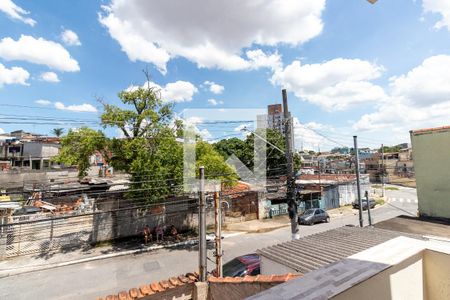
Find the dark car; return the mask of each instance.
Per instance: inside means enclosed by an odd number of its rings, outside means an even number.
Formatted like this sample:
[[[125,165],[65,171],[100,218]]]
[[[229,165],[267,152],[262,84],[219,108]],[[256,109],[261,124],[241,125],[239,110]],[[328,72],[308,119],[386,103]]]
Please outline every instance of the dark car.
[[[323,222],[329,222],[330,218],[328,214],[325,210],[318,208],[307,209],[302,215],[300,215],[298,220],[299,224],[312,225],[316,223]]]
[[[253,253],[237,257],[227,263],[223,265],[223,277],[241,277],[247,275],[260,275],[260,255]]]
[[[366,199],[362,199],[362,206],[363,210],[366,210],[368,205],[368,203]],[[369,199],[370,207],[371,209],[375,207],[376,205],[376,201],[373,199]],[[352,205],[354,209],[359,209],[359,201],[357,200],[353,202]]]

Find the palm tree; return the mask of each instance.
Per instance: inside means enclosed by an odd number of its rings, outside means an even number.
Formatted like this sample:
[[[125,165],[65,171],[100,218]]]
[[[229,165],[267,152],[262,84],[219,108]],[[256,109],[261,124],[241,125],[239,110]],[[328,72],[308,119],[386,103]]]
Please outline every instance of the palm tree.
[[[64,129],[62,128],[54,128],[53,130],[53,134],[57,136],[58,137],[59,137],[64,133]]]

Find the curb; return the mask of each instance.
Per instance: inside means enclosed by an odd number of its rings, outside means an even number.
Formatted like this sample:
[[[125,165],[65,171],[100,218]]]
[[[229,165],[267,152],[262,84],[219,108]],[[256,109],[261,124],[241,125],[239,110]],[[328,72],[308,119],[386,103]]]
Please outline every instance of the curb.
[[[3,271],[0,271],[0,279],[27,273],[46,270],[61,267],[77,264],[98,260],[100,260],[117,257],[135,254],[139,254],[165,248],[172,248],[180,246],[193,245],[198,243],[198,239],[194,239],[186,241],[172,244],[168,245],[162,245],[152,246],[142,249],[129,250],[120,252],[101,255],[75,260],[60,263],[56,263],[45,265],[31,266],[33,267],[11,269]]]

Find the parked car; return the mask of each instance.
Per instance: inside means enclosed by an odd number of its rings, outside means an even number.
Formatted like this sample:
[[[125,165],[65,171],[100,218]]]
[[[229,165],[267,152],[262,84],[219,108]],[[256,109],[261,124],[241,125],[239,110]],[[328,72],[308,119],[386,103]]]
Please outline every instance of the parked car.
[[[260,255],[253,253],[237,257],[227,263],[223,265],[223,277],[242,277],[246,275],[260,275]],[[217,273],[214,269],[213,274]]]
[[[366,210],[368,205],[368,203],[366,199],[362,199],[362,206],[363,210]],[[376,205],[376,201],[373,199],[369,199],[370,207],[371,209],[375,207]],[[357,200],[353,202],[352,205],[354,209],[359,209],[359,201]]]
[[[329,222],[330,218],[328,214],[325,210],[318,208],[307,209],[302,215],[300,215],[298,220],[299,224],[312,225],[319,222]]]

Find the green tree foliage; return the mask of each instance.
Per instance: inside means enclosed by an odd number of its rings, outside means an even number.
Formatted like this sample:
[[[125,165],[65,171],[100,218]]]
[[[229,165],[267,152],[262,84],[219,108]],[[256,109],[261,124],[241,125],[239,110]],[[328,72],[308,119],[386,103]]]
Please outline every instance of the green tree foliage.
[[[52,131],[55,136],[59,137],[64,133],[64,129],[62,128],[54,128]]]
[[[226,164],[223,156],[217,151],[216,151],[212,145],[206,142],[202,141],[198,141],[196,145],[196,155],[197,159],[196,164],[197,169],[201,166],[205,166],[205,177],[208,179],[219,179],[227,185],[233,185],[238,179],[238,177],[234,170],[230,166]]]
[[[390,153],[399,152],[401,148],[401,147],[397,145],[398,146],[383,146],[384,153]],[[382,151],[381,147],[378,152],[381,153]]]
[[[222,140],[214,144],[214,148],[226,159],[233,154],[237,157],[251,170],[253,170],[254,156],[254,139],[259,139],[262,134],[258,129],[255,134],[251,132],[244,141],[237,138],[228,139]],[[267,171],[267,176],[277,176],[286,174],[286,159],[284,151],[285,151],[285,138],[279,131],[271,129],[266,129],[266,140],[270,143],[266,143],[266,151],[267,159],[266,163]],[[297,172],[300,167],[300,156],[296,153],[294,156],[294,168]],[[275,145],[278,149],[277,149],[271,145]]]
[[[132,183],[129,194],[131,198],[141,202],[152,202],[163,200],[166,196],[175,194],[181,191],[183,180],[183,144],[176,139],[183,134],[182,122],[173,120],[173,107],[162,100],[159,91],[148,84],[147,86],[122,91],[117,95],[126,108],[108,104],[102,101],[104,112],[101,117],[104,127],[118,128],[123,134],[125,138],[119,139],[112,139],[110,146],[112,153],[111,163],[115,169],[122,170],[130,174]],[[203,164],[208,174],[224,174],[233,172],[225,163],[223,158],[208,143],[200,142],[197,147],[198,151],[197,164]],[[226,178],[230,180],[236,180],[236,175],[227,177],[215,176],[215,178]]]
[[[68,134],[61,139],[61,150],[59,155],[57,156],[56,161],[69,165],[76,165],[79,171],[78,176],[81,178],[87,175],[87,171],[90,167],[89,158],[97,151],[99,151],[106,155],[105,151],[106,149],[107,140],[103,133],[86,127],[82,127],[75,130],[69,130]]]

